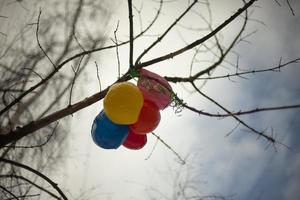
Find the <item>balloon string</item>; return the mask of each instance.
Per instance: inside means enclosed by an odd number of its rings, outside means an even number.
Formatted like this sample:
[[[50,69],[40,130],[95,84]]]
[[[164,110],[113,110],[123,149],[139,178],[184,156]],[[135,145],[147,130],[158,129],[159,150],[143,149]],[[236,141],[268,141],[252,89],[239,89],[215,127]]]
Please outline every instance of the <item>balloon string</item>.
[[[155,143],[153,147],[152,148],[151,153],[150,151],[149,155],[144,159],[147,160],[151,157],[153,153],[155,148],[156,148],[157,145],[159,140],[157,139],[159,138],[157,138]]]
[[[174,153],[179,160],[182,165],[184,165],[186,163],[184,159],[169,145],[162,139],[159,137],[161,136],[159,136],[153,132],[151,132],[153,136],[154,136],[158,139],[156,140],[159,141],[163,144],[170,150]]]
[[[172,97],[171,104],[170,102],[170,107],[172,107],[175,112],[175,114],[180,114],[184,108],[184,106],[185,104],[183,100],[179,98],[175,92],[171,91]]]

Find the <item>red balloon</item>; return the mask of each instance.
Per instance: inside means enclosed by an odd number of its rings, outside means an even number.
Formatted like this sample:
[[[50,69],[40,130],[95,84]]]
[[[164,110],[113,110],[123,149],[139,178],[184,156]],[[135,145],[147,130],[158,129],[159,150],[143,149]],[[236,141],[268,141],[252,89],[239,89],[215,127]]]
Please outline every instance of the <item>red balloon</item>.
[[[139,115],[138,121],[136,123],[129,125],[129,129],[136,133],[137,134],[145,134],[150,132],[154,130],[158,125],[161,119],[159,109],[155,104],[149,101],[144,101],[144,103]]]
[[[145,100],[148,100],[154,103],[161,110],[165,108],[169,105],[171,101],[172,93],[171,94],[172,89],[167,80],[159,75],[157,74],[144,69],[140,69],[140,77],[138,81],[137,85],[141,91]]]
[[[142,135],[134,133],[131,129],[130,131],[127,138],[126,139],[123,144],[123,146],[129,149],[136,150],[143,148],[147,142],[147,137],[146,135]]]

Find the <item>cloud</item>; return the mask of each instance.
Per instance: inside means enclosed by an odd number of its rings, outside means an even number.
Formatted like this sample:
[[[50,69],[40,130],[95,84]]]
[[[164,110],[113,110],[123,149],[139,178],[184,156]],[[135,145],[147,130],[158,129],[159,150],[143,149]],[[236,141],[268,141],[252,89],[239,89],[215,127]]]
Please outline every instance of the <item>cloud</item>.
[[[243,118],[248,123],[260,129],[273,125],[278,136],[296,149],[292,153],[281,148],[277,154],[271,148],[265,150],[267,143],[261,139],[257,141],[255,135],[245,132],[242,126],[229,137],[224,137],[236,124],[235,120],[228,118],[221,120],[213,118],[209,118],[185,111],[181,113],[181,117],[175,116],[171,108],[167,108],[162,114],[161,122],[156,131],[164,140],[183,156],[196,152],[197,156],[192,163],[200,163],[194,175],[199,180],[207,181],[206,185],[200,182],[199,186],[205,194],[219,193],[225,196],[235,194],[237,199],[290,199],[298,196],[300,160],[299,155],[299,130],[300,118],[294,118],[295,113],[291,111],[262,113]],[[86,189],[93,185],[100,185],[98,191],[107,194],[115,199],[129,199],[133,196],[147,198],[145,190],[150,188],[159,189],[171,195],[172,171],[179,169],[175,155],[164,146],[159,143],[149,161],[143,160],[151,151],[156,139],[151,138],[145,148],[137,152],[127,150],[122,148],[114,151],[107,151],[100,149],[93,144],[90,135],[90,128],[93,118],[100,111],[102,102],[80,112],[78,119],[74,119],[74,124],[80,124],[80,129],[75,125],[71,131],[73,139],[70,150],[75,157],[67,159],[68,179],[65,184],[76,192]],[[299,101],[299,75],[299,70],[294,70],[293,73],[287,72],[250,76],[248,81],[239,79],[236,84],[229,81],[211,82],[203,90],[215,98],[228,108],[252,108],[259,105],[267,106],[295,102]],[[245,65],[252,67],[277,64],[281,55],[285,60],[299,54],[298,46],[287,43],[287,39],[297,41],[299,30],[294,27],[295,33],[290,33],[288,28],[295,24],[287,25],[290,18],[282,17],[278,12],[274,14],[270,7],[264,5],[264,9],[257,15],[267,19],[269,25],[265,27],[255,24],[260,30],[257,36],[252,38],[253,45],[245,44],[235,50],[243,55],[240,60]],[[163,74],[187,73],[186,54],[180,58],[149,68]],[[115,80],[116,75],[115,60],[115,55],[111,54],[105,58],[102,70],[105,86]],[[186,93],[178,86],[173,86],[188,102],[208,111],[217,110],[214,105],[198,97],[196,98]],[[171,45],[165,45],[151,55],[161,55],[160,49],[168,51],[172,45],[180,45],[178,38],[171,38]],[[127,60],[128,49],[122,49],[121,61]],[[219,11],[220,18],[225,19],[221,12],[225,8],[215,3]],[[137,44],[136,52],[145,48],[145,43]],[[284,13],[288,11],[274,5],[271,7]],[[127,35],[127,29],[120,29],[118,35]],[[121,22],[128,17],[124,10],[124,14]],[[269,11],[263,14],[265,8]],[[157,28],[161,33],[161,26]],[[74,168],[75,163],[79,168]],[[227,9],[227,14],[231,14]],[[233,56],[233,61],[237,57]]]

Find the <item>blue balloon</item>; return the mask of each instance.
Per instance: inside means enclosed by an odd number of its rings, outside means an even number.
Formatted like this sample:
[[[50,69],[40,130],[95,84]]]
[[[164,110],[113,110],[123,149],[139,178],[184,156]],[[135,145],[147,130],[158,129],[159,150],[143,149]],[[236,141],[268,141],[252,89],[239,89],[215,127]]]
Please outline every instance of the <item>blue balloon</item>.
[[[93,123],[91,133],[94,142],[99,146],[105,149],[117,149],[124,142],[127,137],[129,132],[129,128],[128,125],[121,125],[113,123],[106,115],[103,110],[96,116],[96,117]]]

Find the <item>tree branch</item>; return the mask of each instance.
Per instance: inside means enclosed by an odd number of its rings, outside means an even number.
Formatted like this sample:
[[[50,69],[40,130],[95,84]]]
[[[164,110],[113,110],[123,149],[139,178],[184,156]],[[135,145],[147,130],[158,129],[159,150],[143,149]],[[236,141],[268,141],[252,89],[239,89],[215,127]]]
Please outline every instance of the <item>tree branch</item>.
[[[128,0],[129,22],[129,46],[130,44],[129,51],[129,65],[131,69],[133,66],[133,50],[134,46],[133,45],[134,41],[133,37],[134,39],[133,33],[134,35],[133,30],[133,23],[132,6],[132,0]]]
[[[247,124],[239,118],[231,113],[230,111],[211,98],[209,97],[199,90],[193,82],[191,82],[192,85],[197,92],[207,99],[215,104],[230,115],[232,117],[240,123],[250,130],[255,133],[269,141],[269,142],[274,143],[276,142],[274,138],[270,136],[265,134],[264,132],[258,131],[252,127]]]
[[[0,188],[4,191],[11,195],[13,198],[13,199],[18,200],[19,200],[19,198],[11,192],[4,187],[0,185]]]
[[[32,185],[48,194],[53,197],[59,200],[61,199],[60,197],[46,189],[42,187],[30,180],[22,176],[15,175],[11,174],[7,175],[0,175],[0,178],[14,178],[23,180],[27,182]]]
[[[10,164],[27,170],[33,173],[47,181],[61,196],[64,200],[68,200],[68,199],[58,186],[57,184],[52,181],[52,180],[43,174],[36,170],[26,165],[10,160],[4,158],[0,158],[0,162],[2,162]]]
[[[194,0],[194,2],[179,16],[165,31],[162,35],[157,38],[158,39],[154,41],[148,48],[144,50],[142,54],[138,57],[135,63],[135,65],[139,65],[138,64],[144,55],[148,53],[151,49],[165,37],[170,30],[172,30],[175,25],[187,14],[190,10],[198,1],[199,0]]]
[[[56,69],[52,71],[49,75],[35,85],[31,87],[16,98],[4,108],[0,111],[0,116],[2,115],[19,102],[26,96],[42,85],[48,81],[64,66],[71,61],[75,59],[84,55],[85,55],[101,51],[114,48],[117,46],[115,45],[109,45],[109,46],[97,48],[89,50],[84,51],[76,54],[66,59],[56,66]],[[153,25],[158,18],[159,15],[162,7],[162,0],[160,2],[160,6],[155,16],[148,26],[141,32],[136,36],[135,35],[134,40],[138,38],[147,32]],[[121,46],[129,43],[129,40],[119,44],[118,46]],[[4,53],[1,57],[5,55]],[[79,15],[74,15],[77,16]]]
[[[106,89],[89,97],[88,97],[81,101],[72,105],[70,105],[65,108],[51,114],[43,118],[31,122],[24,126],[20,127],[18,127],[14,130],[6,134],[0,134],[0,148],[1,148],[12,142],[16,141],[22,138],[27,135],[32,133],[58,120],[76,112],[102,99],[103,99],[106,94],[108,90],[108,88],[106,88]],[[126,81],[130,79],[129,73],[126,73],[119,79],[115,82],[121,82]]]
[[[136,65],[137,68],[140,68],[155,64],[156,63],[161,62],[174,57],[183,53],[193,48],[206,41],[212,37],[220,31],[229,24],[235,19],[242,13],[250,7],[256,0],[250,0],[249,2],[245,4],[242,8],[238,9],[234,14],[220,25],[215,29],[205,36],[184,47],[173,52],[153,59]]]
[[[51,59],[45,51],[41,45],[40,41],[39,40],[39,31],[40,19],[42,11],[41,9],[40,9],[37,21],[36,36],[37,42],[39,47],[42,51],[44,54],[48,59],[52,65],[55,71],[56,66],[55,65]]]

